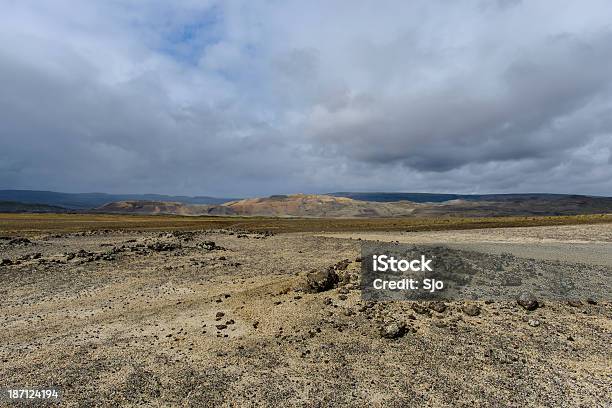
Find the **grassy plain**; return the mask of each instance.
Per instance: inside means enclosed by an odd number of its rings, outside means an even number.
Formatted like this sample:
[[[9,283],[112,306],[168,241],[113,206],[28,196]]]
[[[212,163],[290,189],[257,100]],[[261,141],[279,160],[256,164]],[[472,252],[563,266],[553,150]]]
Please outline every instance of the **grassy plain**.
[[[144,216],[140,215],[82,214],[6,214],[0,213],[0,233],[7,235],[33,235],[38,233],[71,232],[90,230],[122,230],[126,231],[149,230],[206,230],[219,228],[255,232],[269,231],[277,233],[288,232],[331,232],[354,231],[430,231],[464,229],[594,224],[612,223],[612,214],[565,216],[486,217],[480,218],[447,217],[431,218],[347,218],[337,219],[303,218],[235,217],[203,217],[160,215]]]

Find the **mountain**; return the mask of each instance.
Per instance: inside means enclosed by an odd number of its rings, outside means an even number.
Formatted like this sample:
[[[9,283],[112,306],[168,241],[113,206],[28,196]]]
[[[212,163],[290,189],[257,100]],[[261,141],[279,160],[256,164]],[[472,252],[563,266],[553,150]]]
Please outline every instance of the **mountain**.
[[[9,213],[61,213],[69,211],[64,208],[56,206],[52,206],[43,204],[35,204],[25,203],[13,201],[0,201],[0,212]]]
[[[119,201],[106,204],[96,209],[95,212],[112,213],[119,213],[142,214],[152,215],[157,214],[188,215],[206,215],[210,206],[194,204],[186,204],[179,202],[151,201],[140,200],[135,201]]]
[[[376,202],[385,202],[410,201],[420,203],[428,203],[443,202],[453,200],[484,201],[502,201],[520,199],[552,199],[556,198],[569,197],[569,195],[559,194],[536,193],[502,194],[485,194],[477,195],[473,194],[423,193],[410,193],[364,192],[337,192],[326,194],[331,196],[351,198],[357,200]]]
[[[153,194],[117,194],[95,193],[63,193],[48,191],[20,190],[0,190],[0,201],[14,201],[23,203],[52,205],[62,207],[68,209],[91,209],[96,208],[108,203],[120,201],[153,201],[176,202],[187,204],[219,204],[236,199],[229,198],[220,198],[204,196],[188,197],[190,196],[176,196]]]
[[[327,217],[331,218],[354,217],[380,217],[403,216],[411,215],[417,204],[409,202],[390,203],[370,202],[355,200],[350,198],[319,195],[297,194],[293,195],[277,195],[266,198],[253,198],[225,203],[220,206],[228,208],[236,215],[280,216],[291,217]]]
[[[366,217],[424,217],[447,216],[482,217],[495,216],[562,215],[612,213],[612,198],[569,195],[522,194],[512,195],[488,195],[486,199],[456,199],[440,202],[386,201],[366,201],[328,195],[300,194],[292,195],[277,195],[264,198],[254,198],[232,201],[217,205],[197,205],[169,202],[126,201],[107,204],[96,210],[102,212],[153,214],[255,216],[291,217],[345,218]]]

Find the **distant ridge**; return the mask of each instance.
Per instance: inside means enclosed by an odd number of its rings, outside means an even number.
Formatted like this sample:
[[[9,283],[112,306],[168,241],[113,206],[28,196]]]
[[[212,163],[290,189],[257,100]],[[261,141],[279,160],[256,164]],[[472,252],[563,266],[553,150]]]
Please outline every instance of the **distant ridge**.
[[[606,198],[585,195],[565,194],[543,193],[519,193],[497,194],[465,194],[435,193],[400,193],[378,192],[337,192],[333,193],[327,193],[327,195],[338,197],[350,198],[357,200],[376,202],[385,202],[408,201],[419,203],[425,203],[429,202],[434,203],[455,200],[480,201],[503,201],[537,199],[552,199],[588,197],[593,198]]]
[[[95,193],[65,193],[49,191],[23,190],[0,190],[0,201],[11,201],[29,204],[42,204],[62,207],[66,209],[90,209],[99,207],[111,202],[124,201],[156,201],[177,202],[185,204],[203,204],[207,205],[218,204],[234,200],[234,198],[220,198],[204,196],[198,196],[194,197],[186,196],[177,196],[154,194],[117,194]]]
[[[13,201],[0,201],[0,212],[9,213],[62,213],[71,211],[61,207],[43,204],[37,204],[25,203]]]

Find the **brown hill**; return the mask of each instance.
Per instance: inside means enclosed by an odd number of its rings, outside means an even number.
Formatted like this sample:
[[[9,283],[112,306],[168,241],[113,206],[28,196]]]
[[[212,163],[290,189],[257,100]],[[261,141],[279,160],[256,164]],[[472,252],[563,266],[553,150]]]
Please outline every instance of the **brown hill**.
[[[234,214],[241,215],[306,217],[328,217],[332,218],[353,217],[378,217],[407,216],[412,214],[419,204],[405,201],[388,203],[360,201],[348,198],[319,195],[297,194],[293,195],[281,195],[264,198],[247,199],[225,203],[220,206],[230,208]]]
[[[415,203],[410,201],[380,202],[362,201],[349,198],[319,195],[295,194],[237,200],[218,205],[194,205],[175,202],[147,201],[122,201],[106,204],[96,210],[100,212],[148,214],[202,215],[296,217],[337,218],[435,216],[460,216],[475,217],[511,215],[560,215],[612,213],[612,199],[580,196],[509,198],[483,201],[458,199],[437,203]]]

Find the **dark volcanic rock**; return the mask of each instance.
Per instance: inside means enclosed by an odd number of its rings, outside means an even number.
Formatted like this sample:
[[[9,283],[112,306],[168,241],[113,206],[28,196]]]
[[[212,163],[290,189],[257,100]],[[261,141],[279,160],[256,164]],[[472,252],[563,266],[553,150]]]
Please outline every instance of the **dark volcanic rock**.
[[[172,251],[181,247],[181,245],[176,243],[168,242],[160,242],[158,241],[148,245],[147,248],[151,249],[151,250],[160,252],[165,251]]]
[[[446,309],[446,305],[442,302],[438,302],[440,301],[436,302],[433,302],[429,304],[429,308],[439,313],[441,313],[445,311]]]
[[[430,314],[428,308],[423,305],[419,303],[412,303],[411,307],[416,313],[421,314]]]
[[[308,291],[316,293],[321,292],[332,289],[336,286],[339,281],[339,278],[333,267],[326,268],[328,269],[309,272],[306,276],[306,284]]]
[[[395,339],[403,336],[406,334],[407,330],[406,324],[402,322],[392,322],[392,323],[384,325],[380,327],[380,333],[381,337],[391,339]]]
[[[462,307],[462,311],[466,314],[470,316],[478,316],[480,313],[480,309],[478,306],[471,304],[467,305],[465,305]]]
[[[7,243],[10,245],[25,245],[32,244],[32,242],[30,240],[26,238],[19,237],[17,238],[12,239]]]
[[[225,250],[225,248],[217,245],[216,244],[214,241],[204,241],[204,242],[197,245],[198,248],[203,249],[210,251],[215,250]]]
[[[533,294],[526,293],[522,293],[517,299],[517,303],[525,309],[529,311],[533,311],[539,307],[539,303],[538,301]]]

